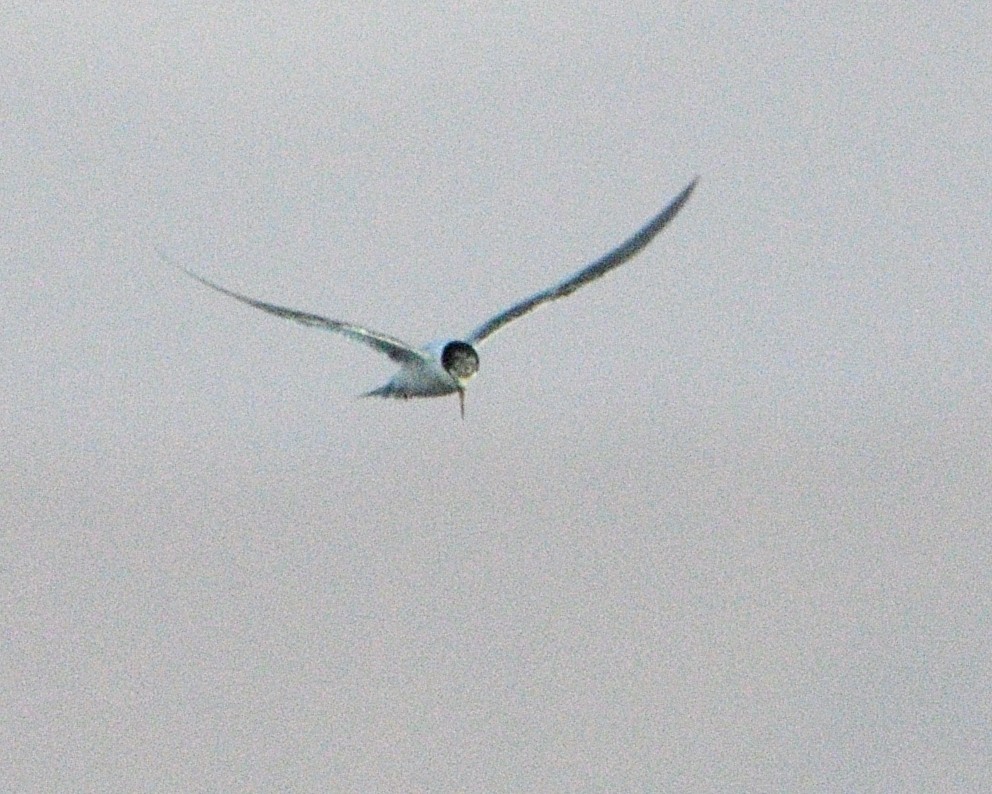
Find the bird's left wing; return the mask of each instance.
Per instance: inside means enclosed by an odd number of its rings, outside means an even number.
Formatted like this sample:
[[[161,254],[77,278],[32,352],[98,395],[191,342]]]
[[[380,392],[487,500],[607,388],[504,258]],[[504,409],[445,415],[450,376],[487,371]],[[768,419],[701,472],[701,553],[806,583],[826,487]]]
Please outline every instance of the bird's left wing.
[[[698,176],[664,209],[628,240],[607,254],[558,284],[531,296],[488,320],[472,332],[467,341],[478,345],[512,321],[526,315],[542,305],[566,296],[588,283],[598,278],[627,261],[641,251],[674,217],[689,198],[698,181]]]
[[[386,355],[395,362],[402,364],[422,363],[429,358],[425,353],[396,338],[350,323],[330,319],[314,314],[272,304],[245,296],[223,287],[183,267],[184,272],[205,286],[248,305],[282,318],[294,321],[303,325],[339,333],[353,341],[364,344]]]

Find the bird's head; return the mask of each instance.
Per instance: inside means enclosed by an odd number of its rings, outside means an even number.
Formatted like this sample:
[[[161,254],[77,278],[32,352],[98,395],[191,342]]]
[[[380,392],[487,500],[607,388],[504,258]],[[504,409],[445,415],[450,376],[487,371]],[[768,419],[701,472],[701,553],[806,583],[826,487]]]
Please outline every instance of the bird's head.
[[[456,383],[459,396],[462,418],[464,418],[464,393],[465,385],[477,374],[479,367],[479,359],[478,354],[473,346],[465,342],[456,340],[448,342],[443,347],[440,358],[442,366]]]
[[[441,353],[441,363],[446,372],[460,384],[464,384],[478,373],[479,365],[479,357],[473,346],[465,342],[455,340],[445,344]]]

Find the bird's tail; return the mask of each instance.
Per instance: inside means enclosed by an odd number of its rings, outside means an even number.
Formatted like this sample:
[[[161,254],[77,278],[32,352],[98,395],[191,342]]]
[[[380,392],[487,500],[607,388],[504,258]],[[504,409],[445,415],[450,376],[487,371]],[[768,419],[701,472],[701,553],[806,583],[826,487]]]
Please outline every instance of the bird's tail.
[[[389,382],[380,387],[359,395],[362,398],[370,397],[393,398],[408,398],[410,395],[401,388],[396,387],[392,382]]]

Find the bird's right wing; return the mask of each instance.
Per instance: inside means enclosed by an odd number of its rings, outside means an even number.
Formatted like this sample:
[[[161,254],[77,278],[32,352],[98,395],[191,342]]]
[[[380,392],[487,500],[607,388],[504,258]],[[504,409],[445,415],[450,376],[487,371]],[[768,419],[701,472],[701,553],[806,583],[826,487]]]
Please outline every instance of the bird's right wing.
[[[333,320],[314,314],[272,304],[254,299],[229,290],[187,269],[181,268],[190,276],[205,286],[248,305],[282,318],[294,321],[303,325],[339,333],[351,340],[364,344],[384,354],[399,364],[409,364],[422,363],[429,359],[426,353],[413,347],[398,339],[351,323]]]

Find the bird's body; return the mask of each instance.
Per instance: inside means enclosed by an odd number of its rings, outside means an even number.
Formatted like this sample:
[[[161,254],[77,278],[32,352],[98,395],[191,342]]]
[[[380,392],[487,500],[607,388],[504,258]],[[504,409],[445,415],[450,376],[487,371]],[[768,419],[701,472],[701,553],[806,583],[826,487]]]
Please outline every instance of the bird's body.
[[[393,377],[384,385],[366,393],[366,396],[394,397],[401,398],[439,396],[449,395],[458,391],[458,380],[444,368],[441,362],[443,350],[449,340],[440,340],[426,345],[421,349],[424,354],[424,360],[402,365]]]
[[[188,274],[206,286],[244,303],[267,312],[308,326],[336,332],[385,354],[400,366],[398,372],[383,386],[366,393],[370,396],[404,398],[442,396],[458,393],[463,417],[465,387],[479,370],[478,347],[507,324],[554,300],[564,297],[622,264],[642,250],[678,212],[691,194],[698,180],[693,180],[666,208],[629,239],[609,253],[552,287],[535,294],[487,320],[463,340],[440,340],[418,349],[398,339],[355,324],[329,319],[321,316],[260,301],[229,290],[186,269]]]

